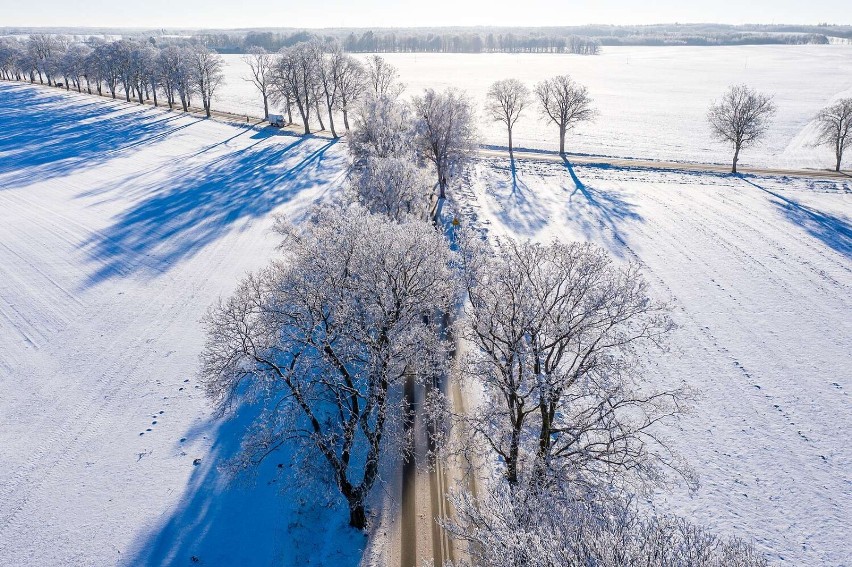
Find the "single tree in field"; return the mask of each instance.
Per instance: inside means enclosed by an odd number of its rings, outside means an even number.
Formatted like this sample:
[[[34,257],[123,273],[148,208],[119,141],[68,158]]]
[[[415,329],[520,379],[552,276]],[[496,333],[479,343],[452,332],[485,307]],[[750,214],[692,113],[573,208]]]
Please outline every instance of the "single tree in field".
[[[458,90],[451,88],[441,93],[428,88],[422,96],[414,98],[413,103],[415,118],[415,146],[423,160],[434,163],[439,187],[439,199],[445,199],[450,176],[461,174],[477,147],[474,110],[466,95]]]
[[[741,150],[754,144],[764,135],[768,128],[769,123],[776,111],[771,96],[756,92],[745,85],[736,85],[730,87],[718,103],[713,103],[708,111],[707,118],[710,124],[712,133],[718,140],[731,144],[734,148],[734,154],[732,162],[732,173],[737,173],[737,164]]]
[[[259,91],[263,100],[264,112],[264,120],[268,120],[269,116],[269,107],[268,105],[272,80],[274,61],[274,55],[270,54],[263,47],[255,46],[251,46],[243,59],[250,68],[251,77],[243,79],[251,82]]]
[[[486,110],[490,118],[496,122],[503,122],[508,130],[508,144],[511,161],[513,159],[513,141],[512,134],[514,125],[523,111],[528,106],[530,99],[530,93],[526,86],[516,79],[504,79],[492,84],[487,94]]]
[[[845,98],[821,110],[817,117],[819,132],[817,144],[829,146],[834,149],[836,161],[835,171],[840,171],[844,151],[852,142],[852,98]]]
[[[569,75],[561,75],[541,82],[535,86],[535,93],[543,116],[558,126],[560,137],[560,155],[565,155],[565,140],[566,132],[580,122],[588,121],[594,118],[595,112],[591,105],[592,101],[585,86],[578,84]]]
[[[404,449],[403,411],[398,394],[405,377],[413,372],[424,379],[434,379],[434,371],[443,371],[448,356],[434,323],[424,322],[424,314],[449,309],[456,293],[452,254],[444,237],[423,221],[397,223],[353,205],[347,209],[321,210],[301,231],[291,226],[281,227],[286,239],[286,257],[243,282],[231,298],[212,309],[206,320],[208,336],[201,358],[201,374],[208,394],[223,410],[242,399],[265,408],[246,436],[242,464],[253,467],[280,447],[301,442],[306,463],[323,467],[349,508],[349,525],[362,530],[366,524],[366,500],[379,478],[383,461]]]

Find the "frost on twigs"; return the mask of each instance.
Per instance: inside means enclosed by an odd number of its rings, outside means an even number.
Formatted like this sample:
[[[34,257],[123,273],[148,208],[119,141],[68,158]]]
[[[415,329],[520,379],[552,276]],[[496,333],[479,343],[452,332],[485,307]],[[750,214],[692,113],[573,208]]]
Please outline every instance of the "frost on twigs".
[[[482,389],[484,401],[466,414],[457,416],[457,425],[466,432],[461,438],[477,441],[500,459],[503,475],[511,485],[528,478],[551,482],[593,485],[604,483],[637,488],[658,485],[671,470],[692,482],[690,472],[660,437],[657,424],[674,419],[685,411],[690,392],[684,387],[669,391],[657,391],[643,381],[640,355],[648,348],[664,349],[666,336],[674,327],[666,305],[649,298],[648,285],[635,264],[616,265],[605,251],[589,243],[542,244],[501,240],[491,249],[479,239],[462,237],[461,250],[469,301],[462,333],[471,346],[461,366],[461,379]]]
[[[574,490],[544,490],[534,485],[520,485],[513,488],[504,483],[490,488],[476,496],[469,490],[458,491],[450,497],[455,513],[454,519],[440,522],[456,541],[465,543],[471,562],[458,564],[479,567],[523,566],[528,567],[585,566],[620,567],[624,566],[761,567],[768,565],[750,543],[738,538],[720,538],[702,528],[674,516],[643,515],[633,501],[606,491]]]
[[[350,524],[363,529],[366,521],[365,502],[379,478],[382,463],[403,451],[401,386],[407,372],[426,380],[447,361],[446,347],[432,321],[422,315],[448,309],[456,294],[453,257],[444,238],[425,222],[397,223],[354,206],[321,208],[300,229],[282,222],[277,226],[286,239],[283,258],[244,280],[232,297],[213,308],[206,318],[208,337],[201,359],[202,375],[208,395],[222,408],[249,401],[264,408],[249,430],[244,442],[243,465],[251,467],[279,449],[296,443],[304,462],[318,461],[350,509]]]

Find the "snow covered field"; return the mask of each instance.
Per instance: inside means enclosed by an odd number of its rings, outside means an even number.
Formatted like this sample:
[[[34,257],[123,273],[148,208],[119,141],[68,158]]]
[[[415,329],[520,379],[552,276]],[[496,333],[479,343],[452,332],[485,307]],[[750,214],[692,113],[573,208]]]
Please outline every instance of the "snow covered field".
[[[622,170],[520,162],[515,184],[505,162],[488,161],[480,165],[472,188],[464,195],[465,215],[488,228],[490,234],[539,239],[576,239],[596,241],[624,260],[640,261],[649,280],[661,299],[672,301],[679,329],[673,334],[670,354],[655,355],[649,366],[650,380],[671,385],[680,380],[701,391],[692,415],[668,432],[674,446],[700,474],[701,487],[692,498],[684,489],[673,493],[664,507],[724,533],[754,538],[770,558],[791,565],[851,565],[852,557],[849,536],[852,513],[852,450],[847,439],[852,424],[852,267],[852,181],[835,182]]]
[[[0,562],[12,565],[190,565],[193,555],[206,565],[358,565],[362,541],[339,541],[316,532],[317,524],[331,532],[346,514],[300,503],[279,493],[276,460],[267,463],[253,485],[226,487],[217,466],[234,452],[240,420],[219,423],[196,385],[197,357],[203,338],[198,320],[217,297],[229,293],[243,274],[266,263],[278,241],[268,230],[275,211],[297,217],[341,183],[345,161],[344,142],[280,135],[109,101],[20,85],[0,84],[0,448]],[[598,241],[621,259],[641,261],[656,293],[673,301],[679,329],[672,338],[672,352],[653,359],[649,371],[656,381],[685,380],[703,392],[692,415],[671,432],[676,446],[701,474],[702,487],[694,497],[676,491],[664,505],[725,533],[756,537],[761,549],[790,565],[851,565],[848,536],[852,514],[852,455],[847,436],[852,424],[852,183],[640,171],[521,162],[515,180],[503,160],[480,161],[471,188],[458,192],[466,218],[499,233],[539,239],[576,238]],[[53,117],[50,129],[42,127],[43,116]]]
[[[833,166],[832,150],[812,147],[815,131],[812,121],[819,109],[838,98],[852,96],[852,45],[808,46],[647,47],[606,47],[600,56],[537,54],[381,54],[400,69],[401,79],[408,86],[405,95],[418,94],[425,88],[458,87],[468,92],[481,112],[489,84],[504,78],[518,78],[531,88],[539,81],[554,75],[568,73],[587,86],[600,114],[594,123],[584,125],[568,138],[568,151],[613,156],[682,161],[727,163],[730,158],[727,148],[712,142],[705,117],[708,106],[731,84],[744,83],[773,95],[779,111],[764,143],[742,153],[741,164],[777,168],[825,168]],[[226,55],[226,82],[213,105],[225,111],[262,113],[262,104],[250,83],[240,79],[249,72],[240,55]],[[531,107],[516,125],[515,142],[517,147],[557,150],[559,133],[552,125],[539,120],[537,109]],[[484,143],[506,146],[505,133],[500,124],[488,124],[483,120],[480,125]]]
[[[256,485],[225,487],[218,466],[237,449],[239,425],[216,420],[196,382],[197,357],[203,340],[199,319],[220,294],[228,294],[243,274],[268,262],[279,240],[268,231],[275,211],[296,217],[338,185],[346,153],[327,139],[287,137],[63,92],[2,83],[0,87],[0,547],[0,564],[22,566],[189,565],[194,555],[206,565],[356,565],[363,542],[317,540],[310,531],[319,523],[333,530],[345,516],[319,507],[304,510],[288,495],[279,495],[275,461],[259,472]],[[44,128],[43,116],[51,116],[49,129]]]

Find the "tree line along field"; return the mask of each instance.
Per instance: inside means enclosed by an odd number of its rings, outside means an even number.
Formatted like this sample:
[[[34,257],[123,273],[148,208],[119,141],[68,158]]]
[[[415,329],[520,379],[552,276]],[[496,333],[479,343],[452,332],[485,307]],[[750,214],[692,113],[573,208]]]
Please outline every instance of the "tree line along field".
[[[554,75],[568,74],[587,87],[599,114],[594,122],[581,125],[569,136],[567,152],[663,160],[722,163],[729,162],[728,147],[713,142],[705,118],[707,108],[729,85],[744,83],[773,97],[778,111],[762,144],[743,152],[741,164],[774,168],[833,168],[832,151],[823,147],[812,147],[817,135],[814,120],[818,111],[836,99],[852,96],[852,49],[846,45],[829,46],[628,47],[605,47],[599,56],[539,54],[381,54],[399,69],[400,79],[406,86],[405,96],[420,94],[425,88],[457,87],[468,93],[481,115],[488,87],[496,80],[515,77],[531,88],[538,82]],[[239,114],[262,115],[262,104],[255,88],[242,78],[250,75],[241,55],[225,55],[225,82],[213,103],[214,108]],[[558,131],[531,108],[515,127],[515,147],[554,150],[558,148]],[[478,124],[484,144],[506,146],[503,124],[489,123],[483,116]]]

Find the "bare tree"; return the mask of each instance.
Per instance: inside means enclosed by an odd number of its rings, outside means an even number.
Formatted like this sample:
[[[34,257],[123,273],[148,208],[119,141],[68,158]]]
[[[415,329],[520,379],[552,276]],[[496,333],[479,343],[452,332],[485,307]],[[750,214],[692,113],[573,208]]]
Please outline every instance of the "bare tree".
[[[157,48],[150,44],[146,44],[141,51],[140,57],[141,73],[147,90],[149,86],[155,107],[159,106],[157,92],[161,87],[160,81],[161,77],[160,71],[158,65],[158,57],[160,52]]]
[[[840,171],[844,151],[852,142],[852,98],[844,98],[821,110],[817,117],[819,132],[817,140],[817,145],[825,145],[834,148],[836,158],[835,171]]]
[[[312,42],[301,42],[282,50],[281,56],[276,65],[274,75],[274,89],[273,94],[276,100],[287,100],[295,103],[301,116],[305,134],[311,134],[310,123],[311,106],[315,103],[316,83],[316,70],[318,62],[316,43]]]
[[[342,113],[346,131],[350,133],[350,126],[348,117],[349,113],[353,108],[361,99],[366,87],[365,72],[363,67],[355,58],[350,55],[344,55],[343,63],[338,68],[338,73],[335,79],[338,85],[339,93],[337,107]]]
[[[52,67],[53,58],[57,48],[56,36],[50,34],[33,34],[28,37],[27,48],[34,62],[41,84],[46,77],[48,86],[53,84]]]
[[[562,491],[542,491],[534,487],[509,487],[503,484],[474,493],[463,489],[450,497],[456,517],[440,521],[455,540],[465,543],[472,563],[461,563],[460,567],[573,567],[588,566],[615,567],[638,566],[740,567],[766,567],[768,563],[751,544],[740,538],[721,538],[702,528],[675,516],[653,516],[628,499],[614,496],[602,490],[573,494]]]
[[[163,91],[167,98],[167,103],[170,109],[173,109],[176,99],[175,94],[179,94],[184,104],[184,110],[186,110],[185,97],[180,86],[182,75],[189,75],[181,70],[185,67],[185,58],[180,48],[174,45],[170,45],[162,49],[159,53],[156,60],[156,69],[158,77],[158,81]]]
[[[398,81],[399,74],[397,68],[378,55],[372,55],[367,60],[367,75],[369,84],[371,88],[376,95],[396,98],[405,90],[405,85]]]
[[[449,180],[452,176],[461,174],[477,147],[477,138],[474,111],[466,95],[459,91],[451,88],[441,93],[428,88],[422,96],[414,98],[413,103],[415,118],[415,138],[414,143],[421,158],[434,164],[439,188],[439,199],[445,199]]]
[[[592,100],[589,95],[586,87],[577,83],[568,75],[561,75],[538,83],[535,88],[535,93],[543,116],[558,126],[560,138],[560,155],[565,155],[565,142],[566,132],[579,123],[593,119],[596,114],[592,107]]]
[[[90,48],[82,44],[72,44],[65,52],[60,59],[59,66],[66,82],[66,88],[69,88],[69,82],[73,81],[74,85],[78,92],[82,92],[81,78],[86,74],[86,61],[91,52]]]
[[[339,77],[343,67],[346,63],[342,48],[336,42],[325,46],[325,53],[320,53],[317,67],[318,83],[321,88],[320,98],[324,101],[328,115],[330,128],[333,138],[337,138],[334,122],[334,111],[338,104],[340,85]]]
[[[260,93],[263,101],[264,111],[264,120],[268,120],[269,116],[269,100],[273,77],[273,68],[275,64],[275,56],[269,53],[262,47],[256,46],[252,46],[243,58],[244,62],[249,66],[251,74],[250,78],[243,79],[249,81],[256,87]]]
[[[768,128],[769,123],[776,111],[771,97],[757,92],[744,85],[730,87],[718,103],[713,103],[708,111],[707,118],[710,124],[713,136],[719,140],[734,145],[734,154],[732,164],[732,173],[737,173],[737,164],[741,150],[754,144],[764,135]]]
[[[414,155],[411,140],[414,134],[414,121],[410,109],[404,102],[391,98],[368,93],[359,105],[354,120],[355,124],[349,143],[349,148],[356,166],[371,157],[381,158],[402,157],[413,159]]]
[[[514,125],[530,101],[530,93],[526,86],[516,79],[503,79],[492,84],[487,94],[486,112],[491,120],[504,123],[508,130],[508,144],[511,161],[513,159],[513,140],[512,135]]]
[[[126,102],[130,102],[131,93],[134,89],[136,78],[135,67],[133,57],[133,53],[136,46],[132,41],[123,39],[110,44],[111,65],[114,67],[118,77],[122,84],[126,97]]]
[[[202,45],[198,44],[190,48],[188,52],[190,69],[196,86],[202,98],[202,103],[207,117],[211,117],[211,104],[215,91],[224,80],[223,65],[221,56]]]
[[[681,413],[686,390],[654,391],[641,384],[637,347],[658,346],[673,325],[664,305],[650,299],[646,282],[635,265],[617,267],[606,252],[590,243],[521,243],[511,240],[499,241],[494,249],[462,254],[468,261],[468,324],[463,332],[474,346],[465,377],[484,387],[485,401],[475,412],[461,418],[461,426],[470,432],[470,439],[480,438],[502,460],[506,480],[511,486],[530,478],[543,485],[551,480],[578,486],[606,481],[615,485],[634,481],[641,484],[661,480],[665,467],[686,474],[666,445],[655,436],[655,424]]]
[[[365,500],[379,478],[380,463],[390,452],[401,451],[402,402],[396,390],[407,373],[416,372],[428,379],[433,366],[442,367],[447,355],[434,327],[424,321],[423,314],[447,308],[455,292],[451,253],[445,239],[424,222],[394,223],[354,205],[346,210],[322,209],[302,231],[284,225],[286,258],[242,282],[234,296],[212,309],[207,318],[208,337],[202,356],[202,376],[208,393],[222,409],[245,397],[263,404],[265,411],[248,435],[243,463],[251,467],[290,440],[302,440],[310,451],[310,460],[322,460],[349,507],[350,525],[363,529],[366,523]]]
[[[115,99],[117,87],[121,76],[121,62],[115,46],[116,42],[111,43],[104,43],[98,46],[94,50],[93,55],[97,65],[97,71],[100,75],[100,79],[107,87],[110,92],[112,98]]]
[[[433,192],[433,185],[426,176],[425,172],[409,159],[397,157],[370,157],[352,176],[351,185],[358,201],[372,212],[387,216],[399,222],[410,216],[423,220],[427,220]]]

